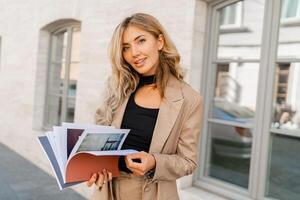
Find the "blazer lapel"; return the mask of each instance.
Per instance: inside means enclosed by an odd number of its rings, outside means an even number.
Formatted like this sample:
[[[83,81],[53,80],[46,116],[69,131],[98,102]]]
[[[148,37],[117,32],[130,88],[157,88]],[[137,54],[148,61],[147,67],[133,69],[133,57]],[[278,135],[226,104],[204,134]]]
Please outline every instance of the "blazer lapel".
[[[180,80],[179,82],[175,77],[171,76],[166,87],[165,92],[165,97],[161,103],[160,108],[157,119],[151,143],[149,152],[152,153],[161,152],[166,141],[174,125],[182,106],[184,99],[182,93]]]

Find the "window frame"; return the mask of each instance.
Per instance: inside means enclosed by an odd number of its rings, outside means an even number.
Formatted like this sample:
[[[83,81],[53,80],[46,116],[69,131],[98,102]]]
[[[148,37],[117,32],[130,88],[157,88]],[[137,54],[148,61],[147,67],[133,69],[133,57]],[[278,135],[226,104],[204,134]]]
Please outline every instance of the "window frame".
[[[207,22],[204,49],[208,49],[203,53],[204,59],[203,66],[210,66],[203,68],[203,73],[201,79],[201,85],[200,90],[204,96],[204,111],[202,132],[199,158],[199,162],[203,164],[195,174],[193,181],[194,185],[200,187],[210,190],[223,196],[227,196],[236,199],[271,199],[265,196],[268,176],[268,168],[269,150],[271,142],[271,127],[273,94],[274,90],[273,84],[275,80],[275,68],[273,67],[276,63],[277,49],[281,11],[281,5],[282,1],[265,0],[263,24],[263,32],[261,42],[261,49],[259,63],[259,80],[257,94],[255,124],[256,129],[253,131],[256,133],[253,139],[251,162],[249,177],[249,190],[243,190],[236,186],[205,176],[205,167],[207,164],[207,156],[210,152],[208,129],[208,118],[214,91],[212,87],[215,80],[212,78],[216,68],[216,64],[223,61],[217,59],[217,51],[218,37],[220,33],[218,29],[218,9],[236,2],[239,0],[215,0],[208,2],[207,13]],[[258,60],[242,60],[245,62],[255,62]],[[239,62],[240,60],[231,59],[227,61],[234,61]],[[289,136],[294,133],[288,133]]]
[[[70,98],[68,94],[68,90],[70,85],[69,74],[70,76],[70,67],[72,63],[80,63],[80,61],[76,62],[78,61],[73,62],[71,59],[72,53],[72,44],[73,30],[78,28],[81,32],[81,29],[80,24],[76,23],[69,23],[55,28],[50,31],[50,46],[48,54],[48,63],[46,87],[45,97],[45,105],[43,123],[43,127],[45,130],[49,130],[55,124],[50,124],[49,121],[49,108],[50,110],[49,103],[49,96],[53,95],[58,96],[62,99],[61,112],[59,118],[59,123],[67,121],[66,120],[66,116],[68,105],[68,99]],[[51,69],[53,64],[62,64],[64,63],[65,65],[65,70],[63,82],[62,94],[54,94],[50,93],[50,89],[51,85],[50,83]],[[66,54],[65,56],[66,60],[57,61],[53,61],[51,60],[53,49],[53,39],[55,35],[60,33],[62,32],[66,32],[67,34]],[[74,99],[76,105],[76,96]]]

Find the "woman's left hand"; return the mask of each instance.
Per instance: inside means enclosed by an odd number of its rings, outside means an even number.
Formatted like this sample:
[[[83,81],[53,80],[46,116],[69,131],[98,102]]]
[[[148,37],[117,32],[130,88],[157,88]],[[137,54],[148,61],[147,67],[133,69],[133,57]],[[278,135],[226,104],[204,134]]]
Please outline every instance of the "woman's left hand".
[[[138,176],[142,176],[146,174],[149,170],[154,169],[156,165],[156,162],[154,156],[151,154],[150,154],[143,151],[136,153],[127,155],[125,158],[126,165],[128,169],[130,169],[133,173],[134,174]],[[136,159],[140,160],[140,162],[133,161]]]

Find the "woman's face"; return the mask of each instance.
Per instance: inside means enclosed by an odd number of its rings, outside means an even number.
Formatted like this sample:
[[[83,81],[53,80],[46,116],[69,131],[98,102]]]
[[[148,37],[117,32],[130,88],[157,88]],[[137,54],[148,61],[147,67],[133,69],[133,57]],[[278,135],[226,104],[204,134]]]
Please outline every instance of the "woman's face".
[[[123,34],[122,43],[122,47],[123,57],[127,63],[131,65],[138,73],[144,76],[154,75],[159,62],[159,50],[161,50],[163,46],[163,38],[161,34],[157,39],[148,32],[134,26],[128,26],[125,30]]]

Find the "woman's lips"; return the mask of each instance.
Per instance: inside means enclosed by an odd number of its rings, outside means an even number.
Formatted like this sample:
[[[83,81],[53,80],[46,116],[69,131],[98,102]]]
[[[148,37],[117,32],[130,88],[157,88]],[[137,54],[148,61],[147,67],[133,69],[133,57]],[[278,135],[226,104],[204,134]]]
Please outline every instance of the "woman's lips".
[[[142,58],[144,59],[140,59],[137,61],[133,63],[138,67],[141,67],[145,64],[146,58]]]

